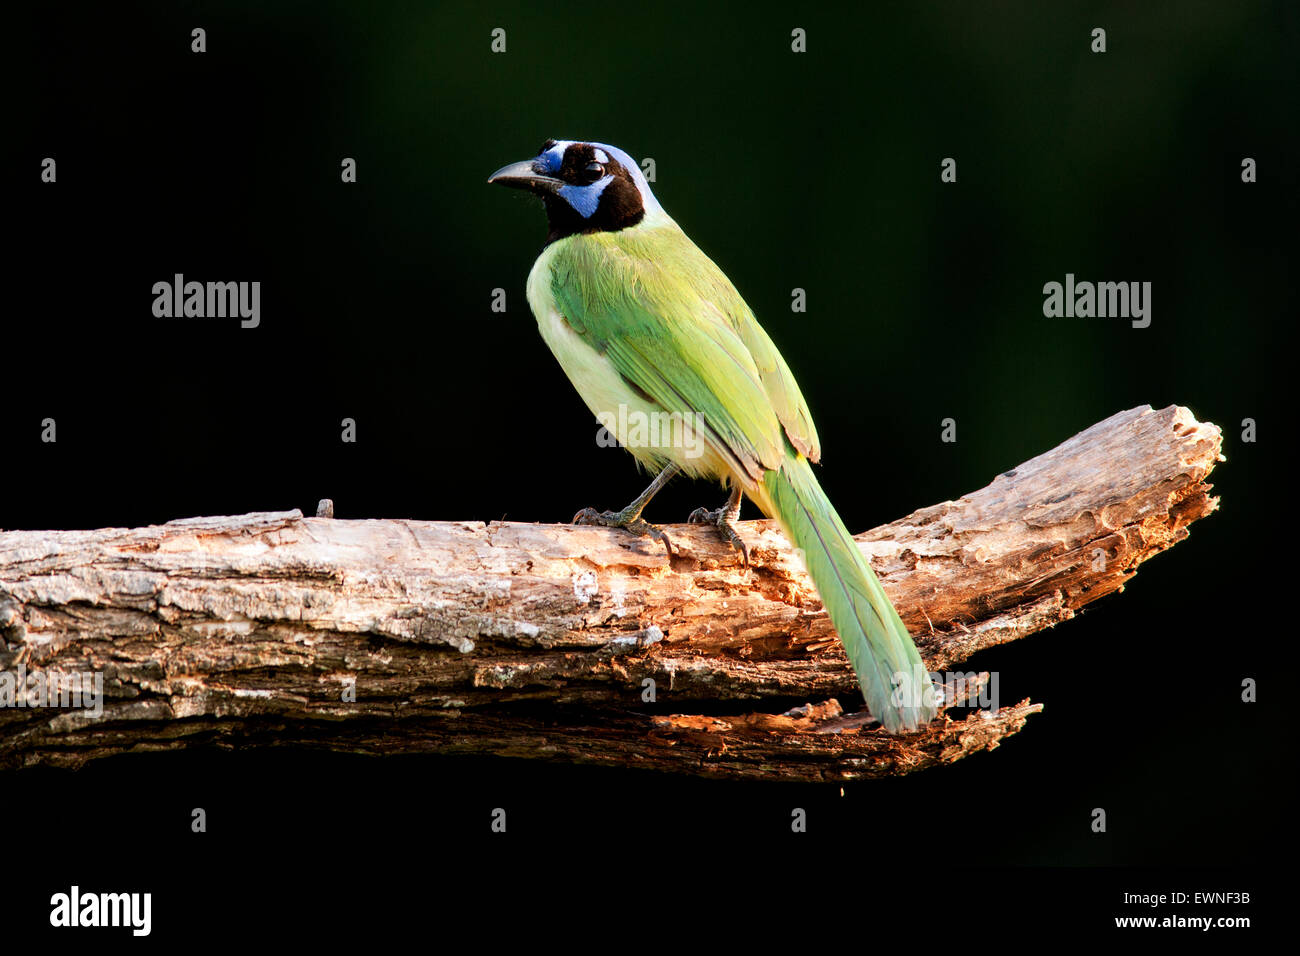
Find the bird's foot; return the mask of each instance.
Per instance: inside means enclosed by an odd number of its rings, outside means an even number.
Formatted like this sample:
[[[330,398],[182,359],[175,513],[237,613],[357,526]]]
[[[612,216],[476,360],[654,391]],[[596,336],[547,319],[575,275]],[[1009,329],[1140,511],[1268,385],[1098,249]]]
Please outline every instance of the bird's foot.
[[[744,567],[749,568],[749,555],[748,548],[735,529],[733,523],[739,517],[739,507],[733,508],[726,505],[716,509],[698,508],[688,516],[688,522],[696,524],[714,524],[723,540],[741,553]]]
[[[667,535],[659,528],[641,519],[639,510],[633,513],[627,509],[619,512],[598,512],[593,508],[588,507],[581,510],[574,516],[572,524],[599,526],[624,529],[638,536],[652,536],[663,543],[670,559],[674,556],[673,548]]]

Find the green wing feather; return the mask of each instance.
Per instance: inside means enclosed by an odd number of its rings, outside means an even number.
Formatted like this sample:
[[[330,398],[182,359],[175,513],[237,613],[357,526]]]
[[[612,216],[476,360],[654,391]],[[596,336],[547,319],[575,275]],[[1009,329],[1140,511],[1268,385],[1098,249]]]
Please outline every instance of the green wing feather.
[[[781,465],[786,439],[813,458],[820,450],[807,405],[784,361],[728,278],[673,223],[640,232],[634,230],[578,236],[563,240],[551,261],[554,299],[569,325],[599,352],[603,353],[627,381],[667,410],[702,415],[715,446],[756,482],[765,470]]]
[[[793,376],[780,353],[739,295],[735,293],[734,304],[730,302],[726,308],[729,323],[749,351],[771,403],[792,445],[810,460],[816,463],[820,458],[819,440],[805,401]]]

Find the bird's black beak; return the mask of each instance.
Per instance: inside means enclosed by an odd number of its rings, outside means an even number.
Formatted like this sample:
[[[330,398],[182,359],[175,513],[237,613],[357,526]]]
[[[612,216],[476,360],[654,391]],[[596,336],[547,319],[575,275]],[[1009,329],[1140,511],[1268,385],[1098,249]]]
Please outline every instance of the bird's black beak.
[[[499,169],[488,178],[487,183],[529,190],[538,193],[555,193],[564,185],[563,181],[536,170],[533,160],[511,164]]]

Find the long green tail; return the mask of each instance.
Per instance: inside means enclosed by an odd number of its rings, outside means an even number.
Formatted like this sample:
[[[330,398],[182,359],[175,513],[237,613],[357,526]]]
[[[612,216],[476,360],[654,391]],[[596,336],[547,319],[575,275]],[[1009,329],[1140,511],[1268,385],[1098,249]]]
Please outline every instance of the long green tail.
[[[802,549],[806,568],[819,593],[857,676],[869,710],[891,734],[914,730],[937,715],[933,686],[911,637],[863,555],[819,485],[808,461],[791,450],[781,469],[766,472],[764,487],[774,515],[795,547]]]

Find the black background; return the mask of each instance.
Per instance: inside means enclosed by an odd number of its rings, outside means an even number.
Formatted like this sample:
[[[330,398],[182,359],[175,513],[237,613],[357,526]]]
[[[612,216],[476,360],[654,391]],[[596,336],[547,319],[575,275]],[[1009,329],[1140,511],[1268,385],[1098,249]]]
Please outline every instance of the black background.
[[[855,12],[784,7],[286,4],[46,5],[12,24],[16,136],[6,152],[11,244],[2,358],[3,529],[127,527],[194,515],[302,508],[330,496],[340,517],[562,521],[582,506],[621,507],[645,482],[625,453],[596,446],[596,426],[538,336],[522,288],[546,229],[536,202],[483,183],[493,168],[532,155],[546,137],[604,140],[657,161],[656,196],[747,297],[798,377],[823,437],[822,482],[850,528],[863,529],[970,490],[1121,408],[1182,404],[1224,428],[1226,461],[1213,475],[1222,510],[1075,621],[967,662],[1000,672],[1004,702],[1031,697],[1047,707],[998,750],[897,781],[837,786],[754,785],[512,761],[215,751],[121,756],[72,772],[35,769],[0,772],[0,814],[26,867],[6,920],[19,931],[47,925],[49,893],[70,886],[152,889],[156,939],[194,920],[233,935],[243,919],[336,932],[422,918],[465,919],[473,907],[557,897],[636,908],[636,932],[651,934],[682,907],[734,919],[810,913],[842,943],[881,906],[901,921],[921,912],[1002,932],[1042,918],[1071,933],[1108,924],[1123,890],[1260,887],[1261,866],[1280,859],[1284,803],[1277,637],[1291,629],[1270,616],[1273,486],[1287,441],[1282,338],[1295,319],[1296,11],[1288,4],[921,5]],[[199,280],[261,280],[262,324],[153,318],[151,285],[178,272]],[[1042,285],[1077,278],[1153,282],[1153,324],[1042,317]],[[680,481],[655,500],[651,520],[675,521],[719,492]],[[1261,704],[1240,704],[1242,678],[1260,679]],[[509,835],[489,833],[489,811],[509,808]],[[809,810],[809,833],[788,832],[794,806]],[[207,809],[209,833],[189,832],[192,807]],[[43,157],[58,160],[58,184],[38,181]],[[808,30],[808,54],[790,53],[792,27]],[[340,183],[342,157],[357,158],[359,182]],[[958,183],[940,183],[939,161],[957,158]],[[192,27],[207,29],[208,53],[189,52]],[[1109,832],[1091,833],[1091,808],[1107,808]],[[1108,52],[1090,53],[1092,27],[1107,28]],[[1241,183],[1242,157],[1258,160],[1259,182]],[[790,312],[792,288],[807,289],[808,314]],[[357,444],[338,440],[343,417],[358,421]],[[40,442],[43,418],[57,419],[58,443]],[[1240,441],[1242,419],[1258,421],[1259,442]],[[507,29],[507,53],[489,51],[495,26]],[[939,441],[945,417],[957,419],[958,442]],[[489,310],[493,288],[507,290],[507,313]],[[1020,863],[1083,870],[1000,870]]]

